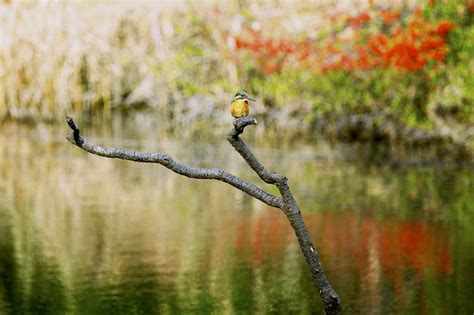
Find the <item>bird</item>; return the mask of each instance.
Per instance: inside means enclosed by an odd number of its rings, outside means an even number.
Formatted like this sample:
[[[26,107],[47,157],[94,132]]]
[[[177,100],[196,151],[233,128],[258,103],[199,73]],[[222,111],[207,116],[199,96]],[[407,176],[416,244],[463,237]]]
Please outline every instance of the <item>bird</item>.
[[[243,117],[248,116],[249,112],[249,105],[248,101],[255,101],[255,100],[249,97],[246,92],[240,91],[235,94],[235,95],[231,103],[231,113],[234,118],[239,118]]]

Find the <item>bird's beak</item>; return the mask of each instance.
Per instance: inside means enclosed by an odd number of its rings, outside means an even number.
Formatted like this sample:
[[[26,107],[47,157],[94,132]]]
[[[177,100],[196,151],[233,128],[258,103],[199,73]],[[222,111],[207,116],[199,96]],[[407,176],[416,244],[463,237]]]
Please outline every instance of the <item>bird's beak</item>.
[[[257,101],[256,100],[249,97],[247,97],[247,100],[253,101]]]

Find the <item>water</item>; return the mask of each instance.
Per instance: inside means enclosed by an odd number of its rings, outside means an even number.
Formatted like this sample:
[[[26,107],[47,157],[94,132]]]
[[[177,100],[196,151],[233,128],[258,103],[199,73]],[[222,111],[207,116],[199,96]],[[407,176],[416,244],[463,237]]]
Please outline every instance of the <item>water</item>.
[[[66,314],[283,313],[322,313],[322,307],[291,229],[281,213],[221,182],[192,180],[172,173],[161,166],[106,159],[90,155],[67,143],[59,134],[66,129],[41,129],[38,134],[16,128],[0,134],[0,314]],[[474,310],[474,195],[472,170],[468,167],[442,165],[418,167],[378,165],[346,161],[325,146],[307,144],[291,145],[257,143],[251,144],[257,156],[271,169],[288,176],[330,280],[340,296],[346,313],[471,314]],[[123,134],[106,129],[89,132],[99,143],[126,146],[141,150],[169,152],[179,160],[197,166],[218,166],[255,183],[276,194],[275,189],[260,182],[224,140],[202,142],[150,134]]]

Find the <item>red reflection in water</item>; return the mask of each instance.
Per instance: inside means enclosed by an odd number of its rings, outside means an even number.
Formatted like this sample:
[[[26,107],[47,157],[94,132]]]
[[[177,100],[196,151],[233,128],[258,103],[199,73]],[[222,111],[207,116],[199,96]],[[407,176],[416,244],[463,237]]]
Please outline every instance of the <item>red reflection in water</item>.
[[[369,258],[373,259],[374,255],[369,252],[376,253],[376,258],[382,269],[389,270],[399,269],[403,266],[414,269],[421,277],[427,269],[433,269],[448,276],[451,271],[451,256],[449,246],[442,230],[438,227],[422,222],[376,220],[371,216],[360,218],[352,212],[347,212],[343,214],[326,214],[315,218],[324,233],[319,238],[316,231],[315,235],[327,253],[343,252],[346,257],[355,257],[358,268],[362,270],[369,265]]]
[[[356,268],[361,275],[372,275],[374,268],[378,268],[382,271],[387,271],[388,280],[393,282],[398,292],[402,282],[402,270],[407,269],[414,270],[419,277],[423,277],[428,270],[434,270],[446,276],[452,272],[452,266],[450,249],[444,233],[440,227],[423,222],[400,221],[378,220],[371,216],[362,216],[351,211],[342,213],[322,214],[312,214],[304,216],[308,229],[313,236],[317,247],[324,253],[324,260],[333,262],[343,268]],[[283,214],[268,210],[258,213],[251,217],[244,213],[240,215],[237,224],[236,250],[242,254],[250,252],[253,263],[260,263],[264,257],[274,259],[283,256],[288,245],[295,241],[293,232],[286,218]]]
[[[271,259],[282,257],[292,238],[292,230],[284,215],[279,212],[270,210],[255,214],[253,217],[249,217],[248,213],[240,213],[236,225],[236,237],[235,244],[236,250],[241,257],[250,252],[253,263],[260,263],[265,256]]]

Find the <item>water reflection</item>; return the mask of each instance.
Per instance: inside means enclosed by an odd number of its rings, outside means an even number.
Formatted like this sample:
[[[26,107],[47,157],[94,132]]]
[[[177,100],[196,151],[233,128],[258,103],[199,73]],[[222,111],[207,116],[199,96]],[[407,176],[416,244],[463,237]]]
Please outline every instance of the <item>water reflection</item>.
[[[190,180],[176,175],[161,167],[100,158],[86,154],[62,140],[32,138],[19,132],[0,136],[0,313],[65,313],[90,314],[117,313],[320,313],[322,308],[295,239],[284,217],[277,211],[219,182]],[[263,148],[257,144],[255,152],[271,168],[288,175],[305,215],[305,219],[319,249],[330,278],[340,294],[347,313],[469,313],[474,309],[473,242],[474,205],[472,173],[464,168],[413,168],[395,169],[384,166],[371,167],[322,159],[320,148],[305,146],[284,150]],[[245,178],[258,182],[239,157],[223,142],[200,145],[188,140],[164,141],[127,142],[142,150],[162,150],[172,153],[178,160],[200,166],[218,166]],[[122,145],[120,137],[97,141]]]

